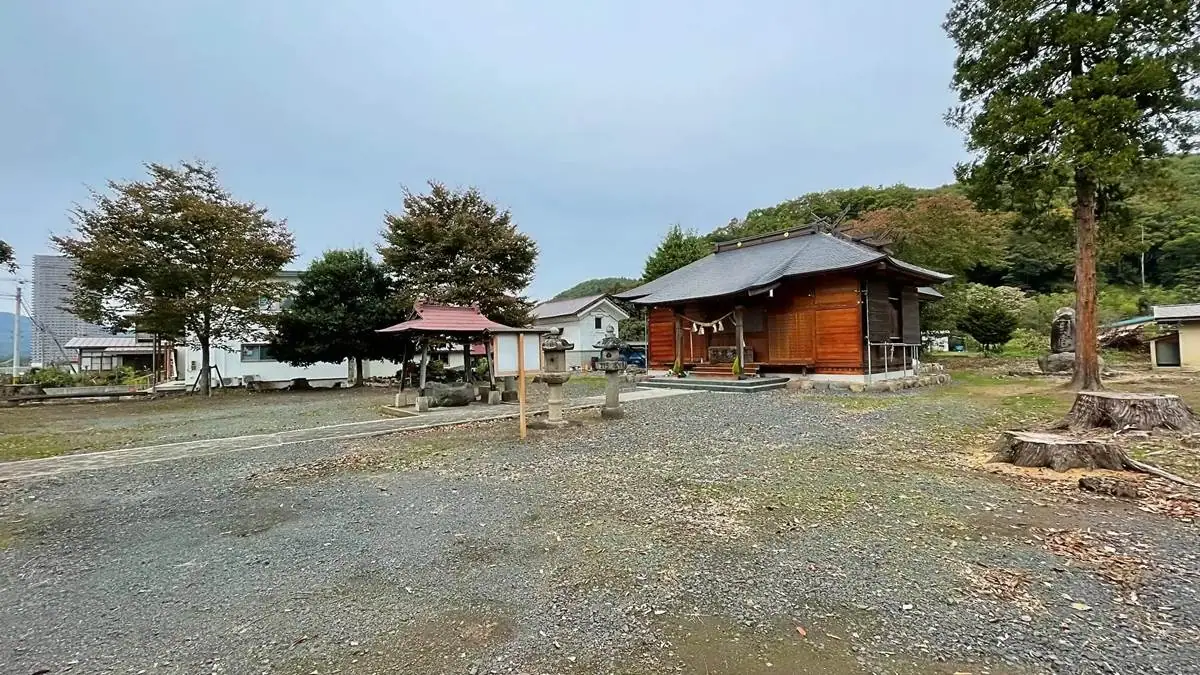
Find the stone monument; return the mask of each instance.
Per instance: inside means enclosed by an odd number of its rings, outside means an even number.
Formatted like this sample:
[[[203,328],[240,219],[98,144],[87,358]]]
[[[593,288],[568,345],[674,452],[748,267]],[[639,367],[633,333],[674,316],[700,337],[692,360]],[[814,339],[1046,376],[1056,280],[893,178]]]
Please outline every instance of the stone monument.
[[[561,328],[554,328],[542,341],[542,348],[544,356],[544,362],[540,379],[549,386],[548,415],[544,422],[536,425],[551,428],[558,428],[568,424],[563,415],[563,408],[566,401],[564,386],[571,376],[566,364],[566,353],[575,346],[562,338]]]
[[[1066,306],[1057,310],[1051,325],[1051,353],[1073,353],[1075,337],[1075,310]]]
[[[1063,307],[1058,309],[1051,324],[1050,345],[1050,353],[1038,358],[1038,364],[1042,372],[1046,374],[1069,374],[1074,372],[1075,350],[1075,310],[1069,307]],[[1099,365],[1103,368],[1102,358]]]
[[[605,372],[606,378],[606,396],[605,403],[601,410],[601,416],[606,419],[619,419],[624,415],[620,406],[619,397],[621,374],[625,367],[625,362],[620,358],[621,350],[628,345],[619,338],[611,325],[607,327],[605,337],[593,346],[601,352],[596,368]]]

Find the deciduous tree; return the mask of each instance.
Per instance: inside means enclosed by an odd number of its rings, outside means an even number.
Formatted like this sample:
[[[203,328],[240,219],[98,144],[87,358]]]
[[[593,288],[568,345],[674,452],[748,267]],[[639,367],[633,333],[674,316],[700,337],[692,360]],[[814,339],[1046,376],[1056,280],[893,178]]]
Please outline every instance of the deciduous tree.
[[[1077,350],[1073,387],[1090,389],[1101,386],[1096,337],[1097,206],[1104,196],[1152,158],[1162,156],[1174,143],[1185,144],[1196,132],[1195,82],[1200,66],[1200,3],[1190,0],[955,0],[944,26],[958,48],[953,82],[962,103],[947,118],[968,133],[968,148],[978,153],[975,162],[960,168],[960,178],[969,181],[976,197],[1019,200],[1035,209],[1048,206],[1065,186],[1071,190],[1076,233]]]
[[[339,363],[351,358],[355,364],[355,384],[363,383],[363,359],[397,358],[401,350],[396,337],[375,333],[377,329],[403,321],[411,308],[411,302],[395,293],[385,268],[376,262],[362,249],[327,251],[303,272],[280,313],[276,332],[272,341],[272,351],[276,359],[298,366],[307,366],[318,362]]]
[[[902,260],[961,277],[975,267],[998,267],[1004,262],[1004,248],[1013,216],[1002,212],[984,213],[977,211],[969,200],[959,195],[942,194],[918,199],[910,209],[888,208],[868,212],[847,226],[846,231],[855,236],[863,236],[888,245]]]
[[[477,189],[451,190],[441,183],[430,181],[428,194],[417,194],[405,188],[402,212],[386,214],[380,253],[394,276],[399,288],[414,298],[458,305],[478,303],[482,312],[490,319],[511,326],[524,326],[529,323],[532,304],[523,293],[532,279],[538,251],[535,242],[516,228],[509,212],[488,201]]]
[[[77,260],[71,304],[75,315],[122,330],[138,320],[159,329],[176,328],[187,343],[202,352],[200,387],[206,395],[209,391],[210,347],[222,340],[255,338],[264,335],[270,321],[265,309],[284,292],[277,276],[282,266],[294,258],[294,241],[284,222],[267,218],[267,209],[236,199],[220,185],[216,169],[203,163],[185,162],[177,166],[146,164],[147,180],[109,183],[107,193],[93,191],[91,206],[77,206],[73,213],[74,235],[52,238],[61,252]]]

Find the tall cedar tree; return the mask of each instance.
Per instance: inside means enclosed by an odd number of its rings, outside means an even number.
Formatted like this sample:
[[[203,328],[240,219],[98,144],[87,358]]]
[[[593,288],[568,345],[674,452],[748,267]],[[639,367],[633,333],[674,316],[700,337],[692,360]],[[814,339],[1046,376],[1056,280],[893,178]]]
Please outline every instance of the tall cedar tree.
[[[281,297],[285,287],[276,278],[283,265],[294,259],[294,241],[284,222],[269,219],[265,208],[237,200],[220,186],[216,169],[205,164],[184,162],[178,166],[147,164],[148,181],[110,182],[108,195],[92,190],[92,204],[73,209],[75,235],[52,238],[62,253],[76,260],[71,310],[83,319],[123,330],[137,322],[139,329],[175,333],[186,343],[202,352],[200,388],[206,396],[210,389],[210,347],[222,340],[260,338],[271,320],[264,310]]]
[[[517,230],[508,212],[487,201],[477,189],[453,190],[438,182],[429,181],[429,194],[418,194],[404,188],[403,210],[398,214],[385,214],[384,243],[379,249],[385,263],[393,274],[399,289],[412,298],[464,306],[476,303],[487,317],[502,324],[519,327],[529,325],[532,303],[522,293],[532,279],[538,250],[535,241]]]
[[[974,163],[960,168],[960,179],[967,179],[977,195],[997,201],[1004,198],[1033,207],[1049,205],[1055,193],[1068,185],[1072,192],[1075,225],[1077,317],[1074,388],[1089,389],[1101,387],[1097,348],[1096,273],[1098,204],[1125,179],[1171,149],[1173,144],[1185,145],[1197,130],[1196,76],[1200,69],[1200,4],[1194,0],[955,0],[944,27],[959,49],[953,82],[962,104],[948,114],[949,121],[968,132],[968,147],[979,155]]]
[[[643,282],[649,282],[685,266],[708,255],[713,249],[713,245],[705,238],[692,231],[685,231],[677,224],[672,225],[657,248],[646,261],[644,269]]]
[[[280,314],[277,331],[272,342],[272,351],[275,358],[295,366],[307,366],[318,362],[339,363],[351,359],[355,361],[356,385],[363,384],[363,359],[390,358],[398,361],[404,345],[396,337],[375,333],[376,329],[404,321],[412,305],[395,294],[385,268],[376,262],[362,249],[327,251],[303,273]]]
[[[17,268],[15,253],[10,244],[0,239],[0,265],[5,267],[11,272],[15,273]]]

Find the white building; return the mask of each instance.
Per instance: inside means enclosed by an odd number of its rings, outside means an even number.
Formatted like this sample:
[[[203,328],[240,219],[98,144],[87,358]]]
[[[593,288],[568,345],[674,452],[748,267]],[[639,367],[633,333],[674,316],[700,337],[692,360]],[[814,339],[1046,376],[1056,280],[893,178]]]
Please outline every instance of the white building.
[[[212,386],[217,386],[218,372],[221,386],[240,386],[251,385],[263,388],[285,388],[296,378],[305,378],[312,387],[343,386],[353,378],[352,365],[349,360],[334,364],[320,363],[309,366],[297,367],[274,359],[270,351],[269,339],[247,339],[241,340],[227,340],[210,346],[210,365],[216,368],[211,375]],[[178,375],[189,388],[194,386],[200,374],[202,354],[198,348],[180,346],[177,350]],[[286,270],[279,273],[278,280],[294,286],[299,283],[300,272]],[[268,307],[268,311],[279,311],[281,306]]]
[[[574,345],[573,350],[567,352],[567,366],[580,367],[588,364],[593,357],[599,357],[599,352],[594,347],[604,336],[609,327],[617,331],[619,321],[629,318],[628,314],[619,307],[606,295],[595,295],[579,298],[544,302],[533,308],[534,327],[547,329],[562,328],[563,338]]]

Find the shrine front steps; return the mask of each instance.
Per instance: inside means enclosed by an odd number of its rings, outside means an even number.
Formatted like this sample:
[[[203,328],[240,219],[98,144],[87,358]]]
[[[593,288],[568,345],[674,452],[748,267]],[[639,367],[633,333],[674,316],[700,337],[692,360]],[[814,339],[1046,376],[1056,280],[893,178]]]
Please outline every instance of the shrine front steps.
[[[732,370],[732,364],[699,364],[685,368],[689,375],[704,379],[722,379],[735,380],[737,379]],[[743,370],[744,375],[752,378],[758,375],[759,368],[759,364],[748,364]]]
[[[651,378],[638,382],[638,387],[646,387],[668,389],[679,389],[733,393],[753,393],[785,388],[789,380],[785,377],[760,377],[741,380],[731,379],[711,379],[703,377],[691,376],[683,378],[666,376]]]

